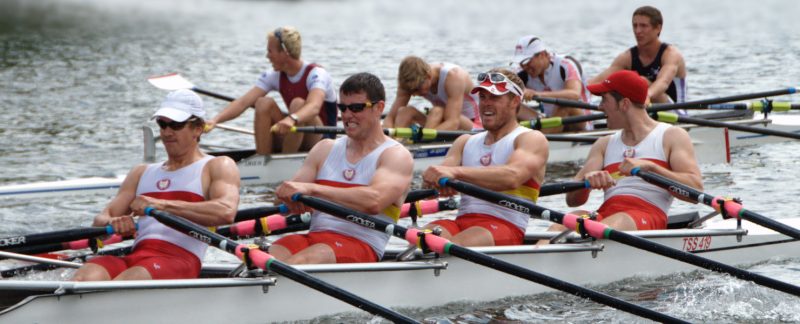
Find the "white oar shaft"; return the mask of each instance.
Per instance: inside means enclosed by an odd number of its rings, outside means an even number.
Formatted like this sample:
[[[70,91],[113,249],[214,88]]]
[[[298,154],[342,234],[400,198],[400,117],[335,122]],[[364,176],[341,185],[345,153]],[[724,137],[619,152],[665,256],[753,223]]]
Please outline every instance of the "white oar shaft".
[[[73,262],[65,261],[33,256],[21,254],[10,252],[0,251],[0,257],[25,261],[50,264],[63,267],[76,268],[80,268],[81,264]]]
[[[214,127],[222,129],[241,133],[250,135],[254,135],[254,131],[246,129],[232,126],[230,126],[223,124],[218,124]]]

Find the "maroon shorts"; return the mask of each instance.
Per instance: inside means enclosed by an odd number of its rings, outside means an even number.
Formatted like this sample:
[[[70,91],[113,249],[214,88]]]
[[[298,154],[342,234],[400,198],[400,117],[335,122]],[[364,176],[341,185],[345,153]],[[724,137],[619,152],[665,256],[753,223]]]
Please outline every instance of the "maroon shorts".
[[[437,220],[430,223],[435,224],[440,226],[447,230],[450,234],[454,236],[462,231],[474,226],[478,226],[489,230],[492,234],[496,246],[507,245],[519,245],[523,243],[524,237],[524,232],[508,221],[492,216],[484,214],[478,214],[472,213],[459,216],[454,220]]]
[[[289,250],[293,255],[313,245],[318,244],[324,244],[329,246],[334,252],[337,263],[348,263],[377,262],[378,258],[374,250],[368,244],[350,236],[328,231],[323,231],[319,232],[311,232],[307,234],[297,234],[286,236],[273,243],[275,245],[280,245]]]
[[[630,216],[635,223],[638,230],[654,230],[667,229],[667,215],[659,208],[637,197],[627,195],[611,196],[611,198],[603,203],[597,211],[597,221],[602,221],[604,218],[620,212],[623,212]]]
[[[123,257],[111,256],[102,256],[93,258],[86,262],[99,265],[106,269],[112,279],[117,277],[121,273],[127,269],[136,266],[140,266],[146,269],[150,274],[153,279],[187,279],[199,277],[201,266],[201,261],[192,253],[176,245],[165,241],[153,239],[147,239],[138,243],[131,254]]]

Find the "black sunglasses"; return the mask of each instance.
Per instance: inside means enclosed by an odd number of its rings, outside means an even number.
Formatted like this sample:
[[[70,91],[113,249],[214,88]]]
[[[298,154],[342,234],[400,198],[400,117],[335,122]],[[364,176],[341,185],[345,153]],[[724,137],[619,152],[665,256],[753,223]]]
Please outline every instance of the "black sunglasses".
[[[183,129],[186,125],[188,123],[195,120],[197,118],[191,118],[187,120],[182,122],[170,121],[168,122],[164,120],[160,119],[156,119],[156,122],[161,130],[165,129],[168,127],[173,130],[175,131],[179,131]]]
[[[348,105],[337,103],[337,108],[338,108],[340,112],[344,113],[348,109],[353,112],[356,113],[363,111],[366,108],[370,108],[375,104],[378,102],[367,102],[365,103],[356,103]]]

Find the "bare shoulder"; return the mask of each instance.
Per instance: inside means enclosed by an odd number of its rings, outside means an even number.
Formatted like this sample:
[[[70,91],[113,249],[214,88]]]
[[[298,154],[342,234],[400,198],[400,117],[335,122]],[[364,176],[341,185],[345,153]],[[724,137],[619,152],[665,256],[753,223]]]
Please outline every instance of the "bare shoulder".
[[[691,146],[691,139],[687,131],[680,127],[675,126],[671,126],[665,131],[664,136],[665,142],[673,146],[684,147],[687,145]]]
[[[334,145],[335,141],[332,139],[322,139],[312,147],[308,154],[308,158],[315,158],[321,156],[327,156],[331,150]]]
[[[216,169],[228,171],[234,169],[238,170],[236,163],[233,159],[227,156],[216,156],[209,161],[208,164],[209,167]]]

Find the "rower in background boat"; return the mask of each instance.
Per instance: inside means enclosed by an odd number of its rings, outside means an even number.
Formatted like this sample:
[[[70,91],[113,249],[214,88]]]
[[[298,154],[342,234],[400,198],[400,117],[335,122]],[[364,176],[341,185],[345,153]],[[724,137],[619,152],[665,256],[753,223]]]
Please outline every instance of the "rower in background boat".
[[[439,179],[444,178],[463,180],[496,191],[501,191],[535,202],[538,197],[540,185],[544,179],[547,158],[549,153],[547,140],[541,132],[520,126],[516,117],[521,105],[523,83],[513,72],[502,69],[478,74],[478,85],[471,91],[479,95],[479,110],[485,131],[474,135],[463,135],[456,140],[442,164],[430,167],[422,174],[425,185],[439,188],[441,195],[451,195],[455,193],[452,188],[439,186]],[[442,227],[441,236],[459,245],[472,246],[521,245],[530,216],[463,194],[456,220],[438,220],[430,223],[426,228]]]
[[[687,72],[685,61],[681,53],[675,45],[662,42],[659,37],[663,26],[663,18],[661,12],[656,8],[649,6],[643,6],[635,10],[632,17],[632,26],[634,35],[636,39],[636,45],[618,55],[609,67],[598,75],[588,81],[591,83],[597,83],[601,82],[614,72],[622,70],[634,70],[649,82],[648,95],[652,103],[678,103],[686,101],[687,86],[686,82]],[[675,112],[686,116],[685,110]]]
[[[204,226],[215,226],[232,223],[237,212],[240,182],[238,168],[233,160],[224,156],[216,157],[204,154],[199,149],[199,143],[204,127],[205,112],[201,98],[191,90],[182,89],[170,93],[153,116],[161,130],[160,134],[167,154],[167,160],[159,163],[137,165],[129,172],[117,194],[102,212],[94,218],[93,226],[112,225],[116,233],[126,237],[138,231],[134,244],[133,252],[125,257],[103,256],[91,259],[77,271],[72,280],[78,281],[172,279],[198,278],[201,268],[201,263],[208,245],[162,224],[153,218],[143,216],[145,208],[151,207],[177,215]],[[133,216],[139,216],[138,224],[134,224]]]
[[[256,153],[264,155],[275,152],[292,153],[307,151],[321,139],[324,135],[289,132],[293,126],[336,126],[337,120],[336,105],[337,95],[332,79],[326,70],[317,64],[304,62],[301,58],[302,43],[300,33],[293,27],[279,27],[267,35],[267,52],[266,57],[271,63],[274,71],[267,71],[261,74],[253,88],[241,97],[232,102],[216,116],[208,121],[207,131],[213,129],[215,125],[238,117],[249,107],[255,107],[254,131],[255,135]],[[283,113],[274,99],[266,95],[274,89],[279,92],[286,106],[288,114]]]
[[[286,204],[293,213],[311,211],[304,205],[291,199],[297,193],[322,198],[387,221],[397,222],[405,196],[410,187],[413,171],[413,159],[409,151],[399,143],[384,134],[381,125],[381,116],[385,103],[385,91],[380,79],[370,73],[360,73],[348,77],[340,87],[340,102],[337,106],[341,113],[346,136],[323,140],[314,146],[296,174],[277,188],[276,196]],[[292,264],[370,262],[380,261],[390,235],[317,211],[313,211],[309,234],[290,235],[274,242],[269,252],[279,260]]]
[[[542,39],[533,35],[528,35],[520,38],[516,45],[512,65],[518,65],[521,70],[517,74],[525,85],[523,99],[528,102],[536,97],[541,97],[579,101],[588,103],[590,98],[583,73],[578,61],[571,57],[554,53],[545,43]],[[589,110],[560,106],[548,103],[542,103],[543,116],[534,108],[528,107],[524,104],[518,115],[519,120],[531,120],[536,118],[582,116],[592,112]],[[558,133],[564,131],[592,130],[592,125],[589,121],[562,126],[542,129],[546,133]]]
[[[645,109],[649,84],[634,71],[625,70],[615,72],[601,83],[589,85],[588,89],[594,94],[603,96],[599,108],[606,113],[609,128],[621,130],[611,135],[605,136],[594,143],[584,165],[574,178],[580,181],[588,181],[591,189],[580,189],[566,194],[566,202],[571,207],[583,205],[587,200],[592,189],[603,189],[605,193],[604,202],[597,211],[596,220],[618,230],[651,230],[667,228],[667,215],[674,196],[668,191],[651,184],[637,177],[630,177],[630,171],[635,168],[660,175],[697,189],[702,189],[702,179],[690,137],[684,129],[650,119]],[[552,225],[551,230],[564,230],[562,225]]]
[[[469,92],[474,88],[469,74],[464,68],[450,63],[438,63],[430,64],[415,56],[408,56],[402,60],[398,70],[398,85],[395,100],[382,125],[386,128],[400,128],[409,127],[413,124],[421,125],[425,128],[441,130],[462,130],[481,129],[480,119],[478,115],[478,108],[477,97]],[[421,96],[434,105],[423,113],[415,107],[408,105],[412,96]]]

